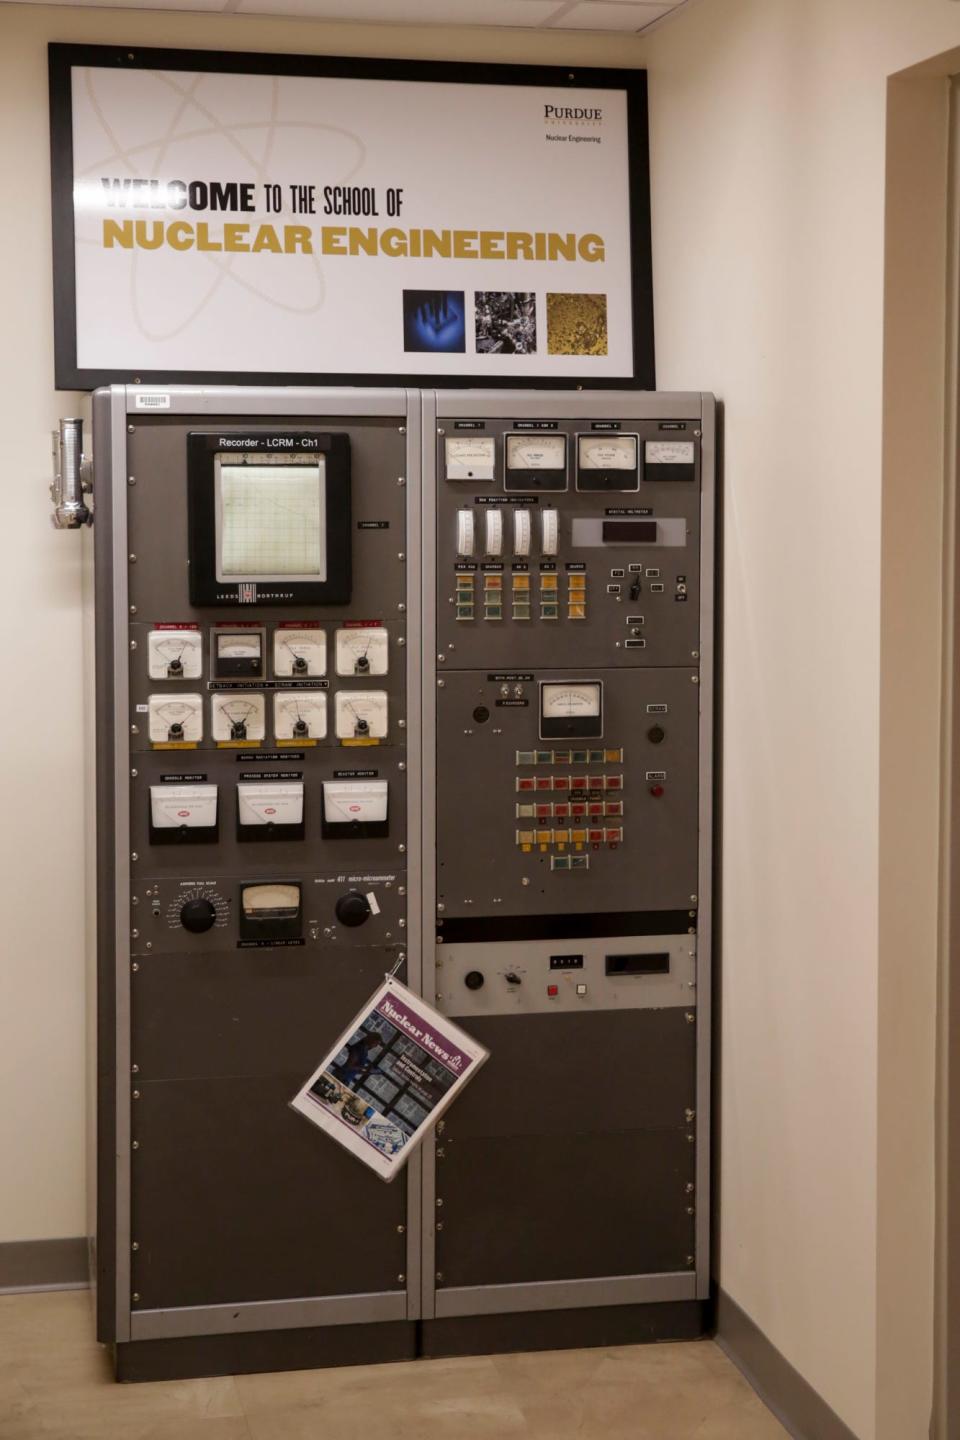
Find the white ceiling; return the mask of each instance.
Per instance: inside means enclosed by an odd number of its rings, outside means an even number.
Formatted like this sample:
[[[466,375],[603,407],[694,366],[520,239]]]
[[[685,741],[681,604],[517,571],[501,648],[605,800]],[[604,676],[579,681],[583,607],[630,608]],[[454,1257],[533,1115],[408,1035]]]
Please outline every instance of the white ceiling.
[[[365,23],[428,24],[638,33],[683,6],[688,0],[34,0],[34,3],[67,4],[136,9],[194,11],[285,16],[306,19]]]

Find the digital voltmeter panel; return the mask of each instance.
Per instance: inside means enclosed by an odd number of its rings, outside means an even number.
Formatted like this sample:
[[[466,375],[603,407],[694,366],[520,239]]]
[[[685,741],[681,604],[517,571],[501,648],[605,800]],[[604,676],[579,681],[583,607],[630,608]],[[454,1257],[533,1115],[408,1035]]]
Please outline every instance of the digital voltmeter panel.
[[[349,602],[351,590],[351,477],[349,436],[342,434],[251,434],[237,437],[195,432],[188,437],[190,593],[194,605],[261,604],[341,604]]]

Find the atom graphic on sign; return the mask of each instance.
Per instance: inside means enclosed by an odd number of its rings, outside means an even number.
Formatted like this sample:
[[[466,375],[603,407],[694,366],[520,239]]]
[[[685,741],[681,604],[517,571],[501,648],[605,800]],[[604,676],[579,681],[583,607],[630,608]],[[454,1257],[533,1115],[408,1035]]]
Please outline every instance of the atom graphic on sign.
[[[161,133],[126,146],[118,139],[97,89],[96,70],[85,70],[84,96],[110,148],[97,158],[78,166],[75,188],[78,202],[87,190],[94,204],[101,203],[100,177],[125,169],[131,178],[166,181],[170,151],[178,150],[178,166],[202,174],[210,162],[205,155],[191,168],[189,164],[190,145],[199,148],[218,138],[243,167],[243,179],[261,186],[274,178],[271,172],[281,141],[296,132],[313,136],[319,145],[333,138],[354,152],[352,161],[344,160],[339,168],[324,154],[324,170],[332,182],[345,183],[358,174],[366,161],[366,146],[354,132],[324,122],[280,118],[280,77],[246,76],[245,114],[255,105],[254,84],[267,82],[267,113],[262,119],[224,119],[201,94],[204,82],[223,80],[223,76],[154,71],[137,73],[145,85],[151,82],[170,91],[171,111]],[[315,253],[299,255],[298,282],[306,293],[292,301],[273,295],[243,273],[242,253],[198,251],[210,270],[210,282],[184,313],[176,314],[160,327],[144,314],[150,275],[137,248],[130,254],[130,296],[132,317],[142,337],[153,342],[171,339],[188,329],[224,286],[236,286],[269,307],[304,317],[321,311],[327,297],[327,283],[319,257]],[[291,212],[285,186],[284,204],[266,217],[271,223],[304,218]],[[77,245],[99,246],[99,239],[77,235]]]

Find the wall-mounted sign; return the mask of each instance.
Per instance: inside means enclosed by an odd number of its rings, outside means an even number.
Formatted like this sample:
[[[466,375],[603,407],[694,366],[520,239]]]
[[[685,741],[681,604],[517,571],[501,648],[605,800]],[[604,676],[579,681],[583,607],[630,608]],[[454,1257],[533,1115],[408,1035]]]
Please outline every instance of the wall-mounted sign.
[[[464,65],[55,45],[50,50],[57,386],[82,389],[109,382],[433,383],[654,386],[645,72]]]

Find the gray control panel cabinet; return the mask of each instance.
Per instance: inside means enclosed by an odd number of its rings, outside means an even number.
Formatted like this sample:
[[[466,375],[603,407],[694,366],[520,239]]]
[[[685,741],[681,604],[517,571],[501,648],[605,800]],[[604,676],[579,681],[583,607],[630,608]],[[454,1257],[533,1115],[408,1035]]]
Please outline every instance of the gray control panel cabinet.
[[[692,1313],[708,1293],[715,406],[702,394],[350,390],[114,387],[94,395],[97,885],[95,1271],[99,1338],[114,1345],[121,1378],[358,1362],[497,1346],[482,1326],[521,1316],[537,1344],[585,1342],[608,1335],[696,1333]],[[395,965],[403,979],[488,1047],[491,1059],[390,1186],[290,1110],[288,1104],[333,1039]],[[229,512],[233,483],[284,461],[294,517],[258,511],[239,530]],[[327,488],[319,542],[297,507],[317,466]],[[332,801],[354,785],[373,785],[377,804],[345,823]],[[637,1313],[647,1329],[611,1331],[609,1317]],[[550,1329],[555,1312],[582,1317],[582,1329]]]

